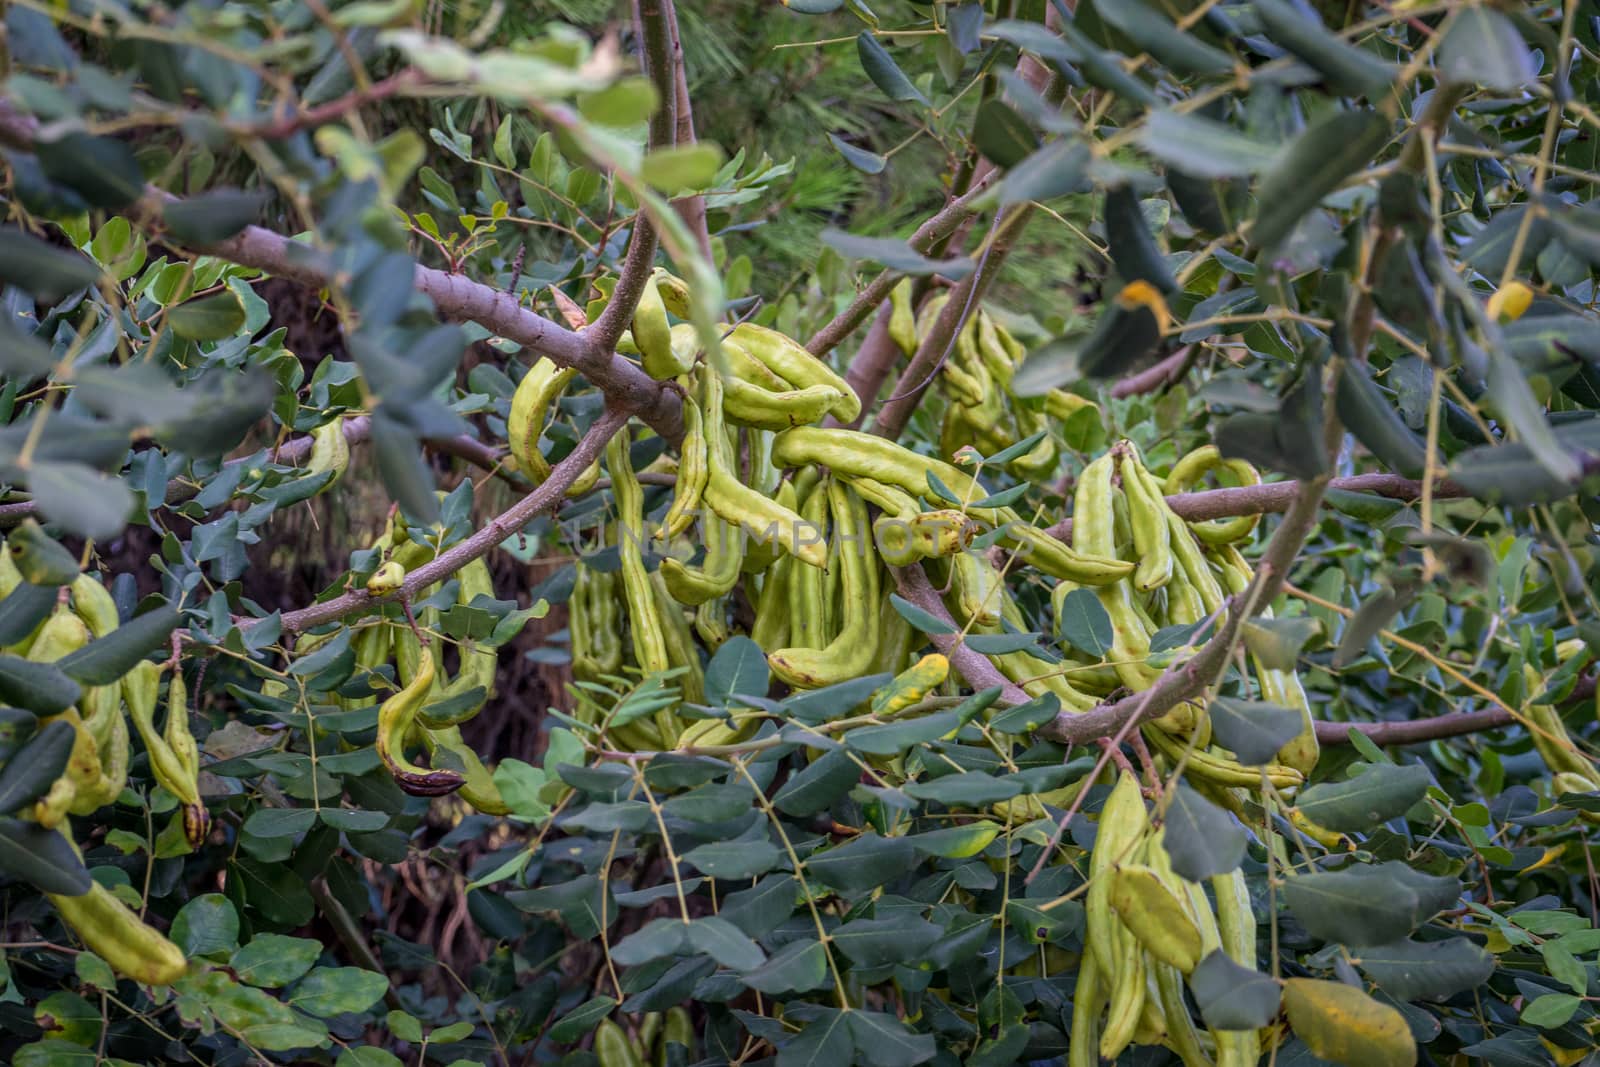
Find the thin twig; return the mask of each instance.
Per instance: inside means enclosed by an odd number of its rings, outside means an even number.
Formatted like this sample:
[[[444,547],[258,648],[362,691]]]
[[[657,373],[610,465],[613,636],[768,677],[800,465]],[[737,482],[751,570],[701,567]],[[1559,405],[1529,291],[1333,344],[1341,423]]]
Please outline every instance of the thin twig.
[[[1078,744],[1118,734],[1130,718],[1140,722],[1148,721],[1201,694],[1226,666],[1240,628],[1254,609],[1268,605],[1281,587],[1283,579],[1316,524],[1319,505],[1331,479],[1326,476],[1295,484],[1294,498],[1259,563],[1250,585],[1230,602],[1227,618],[1212,638],[1192,657],[1164,672],[1149,689],[1084,712],[1063,712],[1039,731],[1040,735],[1060,743]]]
[[[949,624],[951,632],[928,634],[929,639],[975,691],[999,686],[1002,690],[1000,701],[1012,705],[1025,703],[1030,699],[1026,692],[1004,677],[988,658],[967,646],[936,591],[920,565],[893,569],[900,595],[920,609]]]
[[[1191,522],[1246,515],[1285,512],[1296,498],[1300,482],[1284,481],[1177,494],[1165,497],[1166,502],[1179,517]],[[1407,502],[1421,499],[1422,482],[1391,474],[1373,473],[1331,479],[1327,486],[1328,490],[1368,494]],[[1471,496],[1466,489],[1451,481],[1441,479],[1433,487],[1433,499],[1457,499]],[[1071,541],[1072,518],[1067,518],[1048,528],[1047,533],[1060,540]]]
[[[550,478],[477,531],[430,561],[410,572],[398,590],[382,596],[374,596],[359,588],[332,599],[281,615],[284,633],[298,632],[396,600],[410,600],[426,587],[446,579],[472,561],[483,556],[543,512],[562,503],[567,489],[600,455],[610,439],[630,418],[625,410],[611,408],[593,423],[571,452],[553,467]],[[241,628],[247,628],[262,620],[240,620]]]

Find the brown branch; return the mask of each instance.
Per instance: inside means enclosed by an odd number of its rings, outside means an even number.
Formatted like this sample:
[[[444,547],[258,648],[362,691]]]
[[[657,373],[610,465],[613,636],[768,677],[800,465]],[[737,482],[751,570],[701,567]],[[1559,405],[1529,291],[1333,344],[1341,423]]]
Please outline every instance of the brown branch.
[[[1316,738],[1320,744],[1348,744],[1350,731],[1355,730],[1379,745],[1407,745],[1500,728],[1515,723],[1513,717],[1503,709],[1494,708],[1481,711],[1452,713],[1425,719],[1377,723],[1351,723],[1319,721],[1315,723]]]
[[[873,310],[881,305],[892,289],[905,275],[901,272],[885,268],[859,293],[849,306],[817,331],[805,346],[814,355],[821,356],[830,351],[855,330]],[[984,179],[960,196],[953,199],[916,229],[906,242],[914,252],[925,254],[939,241],[951,235],[974,210],[973,203],[986,191],[991,179]]]
[[[1022,203],[1009,208],[996,221],[992,239],[980,258],[977,268],[953,289],[948,299],[899,380],[904,389],[881,407],[874,419],[872,432],[893,441],[898,437],[933,381],[970,315],[977,311],[985,293],[1000,271],[1019,234],[1033,212],[1032,203]]]
[[[1165,671],[1149,689],[1084,712],[1064,712],[1038,732],[1042,736],[1061,743],[1078,744],[1116,735],[1131,719],[1146,722],[1202,694],[1229,663],[1240,629],[1250,614],[1269,605],[1315,524],[1319,505],[1330,480],[1325,476],[1297,484],[1293,500],[1267,547],[1249,586],[1228,602],[1226,619],[1215,635],[1191,658]]]
[[[236,136],[281,139],[301,130],[335,121],[365,105],[392,97],[403,90],[421,85],[424,79],[418,71],[408,68],[363,89],[358,89],[329,102],[299,112],[289,111],[276,118],[257,123],[229,124],[225,127]]]
[[[364,612],[382,603],[411,598],[430,585],[448,578],[467,564],[483,556],[543,512],[558,506],[565,498],[565,492],[600,455],[609,439],[625,425],[630,415],[623,409],[609,408],[592,425],[569,454],[555,465],[548,479],[476,532],[408,574],[398,591],[382,596],[373,596],[358,588],[332,599],[281,615],[281,624],[285,633],[301,632],[348,615]],[[247,628],[262,620],[240,620],[241,627]]]
[[[1003,676],[988,658],[966,645],[955,623],[920,565],[892,568],[900,595],[917,607],[949,625],[952,632],[926,635],[974,691],[1000,686],[1002,690],[1000,701],[1012,705],[1025,703],[1030,699],[1026,692]]]
[[[1190,522],[1245,515],[1285,512],[1295,500],[1300,484],[1291,480],[1243,487],[1234,487],[1165,496],[1166,502],[1178,516]],[[1422,482],[1387,473],[1373,473],[1331,479],[1327,486],[1327,490],[1364,493],[1402,501],[1413,501],[1421,498]],[[1434,499],[1464,498],[1470,496],[1466,489],[1451,481],[1444,480],[1434,484]],[[1050,534],[1060,540],[1070,541],[1073,521],[1068,517],[1048,528]]]
[[[874,405],[877,397],[901,356],[901,349],[889,333],[891,310],[887,307],[883,307],[846,369],[845,380],[862,402],[862,411],[848,426],[853,429],[858,428]],[[831,426],[845,425],[830,414],[825,424]]]
[[[1514,724],[1517,719],[1505,708],[1491,708],[1481,711],[1449,713],[1424,719],[1371,723],[1357,723],[1317,721],[1315,725],[1317,739],[1322,745],[1350,743],[1350,730],[1358,732],[1379,745],[1407,745],[1497,729]],[[1589,700],[1594,696],[1600,676],[1586,675],[1578,679],[1570,693],[1557,703],[1566,706]]]
[[[503,452],[466,434],[448,438],[424,438],[424,443],[435,451],[462,459],[509,481],[515,476],[502,463]],[[312,435],[301,435],[285,442],[273,451],[270,462],[287,466],[297,466],[306,460],[315,444]],[[35,502],[27,501],[0,505],[0,528],[14,526],[37,512]],[[344,419],[340,426],[347,443],[354,445],[364,442],[370,435],[370,416],[360,415]],[[178,504],[198,494],[200,486],[185,479],[173,479],[167,483],[164,500],[167,505]],[[249,462],[255,458],[256,452],[225,461],[224,466],[229,467]]]
[[[682,146],[696,143],[692,103],[690,95],[678,20],[673,16],[668,25],[675,77],[676,123],[675,144]],[[673,206],[692,234],[701,253],[709,263],[713,258],[704,197],[696,194],[673,201]]]
[[[649,145],[654,148],[671,145],[677,137],[677,100],[674,45],[676,18],[672,0],[634,0],[634,19],[641,45],[641,62],[657,94],[658,105],[649,122]],[[659,242],[657,227],[642,208],[635,212],[628,248],[613,291],[598,319],[582,334],[593,344],[611,351],[629,324],[653,269]]]
[[[418,265],[414,275],[414,288],[428,296],[442,318],[477,322],[497,335],[516,342],[562,366],[575,368],[605,395],[610,405],[631,409],[666,438],[675,442],[682,434],[681,398],[612,349],[522,308],[514,296],[464,276]],[[228,240],[194,250],[319,289],[335,284],[336,272],[319,250],[253,225]],[[19,112],[8,102],[0,99],[0,143],[31,150],[36,121]],[[175,197],[148,186],[144,211],[133,212],[134,221],[145,228],[158,229],[160,208]]]
[[[1154,392],[1177,380],[1186,368],[1193,346],[1184,346],[1152,366],[1118,381],[1111,387],[1110,394],[1114,399]]]

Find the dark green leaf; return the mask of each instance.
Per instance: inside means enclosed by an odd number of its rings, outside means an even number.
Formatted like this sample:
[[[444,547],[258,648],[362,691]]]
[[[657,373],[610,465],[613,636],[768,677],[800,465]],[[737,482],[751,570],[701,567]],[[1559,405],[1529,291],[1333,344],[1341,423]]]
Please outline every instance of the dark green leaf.
[[[1400,766],[1390,764],[1372,765],[1357,776],[1346,781],[1321,783],[1304,791],[1296,803],[1298,810],[1314,823],[1339,832],[1366,831],[1383,822],[1402,815],[1424,796],[1432,779],[1427,767],[1419,763]]]
[[[898,613],[916,628],[926,634],[945,634],[958,632],[956,626],[951,622],[940,619],[896,594],[891,594],[890,599],[892,605]]]
[[[15,644],[27,637],[46,619],[52,614],[57,605],[57,587],[21,582],[10,594],[0,601],[0,647]]]
[[[658,918],[611,946],[610,955],[613,962],[625,966],[636,966],[656,959],[677,955],[689,949],[690,925],[679,918]]]
[[[551,1026],[548,1036],[553,1041],[565,1044],[577,1041],[595,1029],[599,1022],[609,1016],[618,1002],[609,996],[597,996],[569,1011]]]
[[[858,236],[833,228],[826,228],[820,235],[821,240],[847,258],[862,259],[908,274],[918,276],[936,274],[954,280],[964,278],[974,270],[976,265],[971,258],[960,256],[944,260],[932,260],[911,249],[908,243],[900,239]]]
[[[875,726],[859,727],[844,734],[843,739],[850,749],[877,755],[893,755],[919,744],[935,740],[955,731],[960,725],[960,716],[952,710]]]
[[[722,644],[705,668],[704,685],[706,702],[716,705],[726,705],[734,695],[766,696],[770,675],[764,653],[756,643],[742,635],[735,635]]]
[[[76,252],[52,246],[16,229],[0,229],[0,281],[17,285],[44,303],[53,304],[75,291],[96,284],[101,276],[100,268],[90,259]]]
[[[231,337],[246,324],[246,312],[238,296],[230,290],[222,291],[188,301],[169,310],[167,320],[174,333],[183,338],[198,341],[219,341]]]
[[[294,836],[306,832],[317,822],[317,810],[310,808],[268,808],[262,807],[253,812],[244,824],[244,830],[255,837],[270,838]]]
[[[42,514],[73,534],[101,541],[109,541],[122,531],[136,503],[133,494],[123,482],[79,463],[34,461],[28,472],[28,485]]]
[[[704,916],[693,921],[688,928],[687,944],[693,950],[707,954],[723,966],[739,971],[748,971],[760,966],[767,959],[760,947],[733,924],[716,916]]]
[[[1104,215],[1108,252],[1123,282],[1145,281],[1166,294],[1176,290],[1174,278],[1144,216],[1139,199],[1131,185],[1124,184],[1109,188],[1105,194]]]
[[[1357,958],[1358,964],[1384,991],[1397,1000],[1442,999],[1476,988],[1488,980],[1495,967],[1495,959],[1486,951],[1465,938],[1457,937],[1442,941],[1424,942],[1405,940],[1361,950]]]
[[[788,779],[772,798],[773,805],[786,814],[797,817],[809,815],[825,810],[842,797],[860,780],[861,769],[846,749],[838,748],[823,753]]]
[[[83,685],[95,686],[108,685],[119,680],[148,654],[164,645],[181,620],[181,613],[172,605],[164,605],[128,621],[104,637],[98,638],[58,661],[60,669],[69,677]]]
[[[1038,136],[1024,118],[1001,100],[991,97],[980,104],[974,126],[974,141],[980,152],[998,167],[1004,169],[1017,165],[1038,148]]]
[[[1475,5],[1457,12],[1439,49],[1439,68],[1449,81],[1466,85],[1478,85],[1501,92],[1512,92],[1535,80],[1539,74],[1539,66],[1512,19],[1490,7]]]
[[[144,179],[132,146],[123,140],[76,131],[51,140],[35,142],[34,149],[41,167],[50,178],[74,190],[93,206],[117,210],[139,199],[144,190]]]
[[[743,983],[756,991],[776,996],[793,993],[802,993],[826,987],[831,984],[827,952],[822,943],[812,938],[804,938],[787,943],[758,968],[743,976]]]
[[[1164,110],[1150,112],[1139,135],[1139,145],[1154,157],[1196,178],[1223,178],[1247,176],[1267,169],[1276,159],[1277,146],[1250,139],[1231,126],[1195,114]]]
[[[1268,703],[1227,697],[1217,697],[1210,703],[1209,712],[1216,740],[1234,753],[1240,762],[1248,766],[1258,766],[1271,762],[1278,750],[1300,733],[1302,726],[1301,714],[1297,710]]]
[[[67,768],[67,760],[72,754],[72,747],[77,741],[78,731],[72,723],[59,720],[48,723],[0,769],[0,814],[10,814],[19,811],[45,794]]]
[[[747,879],[764,873],[779,865],[783,858],[779,848],[764,840],[722,842],[698,846],[684,854],[682,859],[697,870],[714,878]]]
[[[16,656],[0,654],[0,703],[20,707],[40,715],[53,715],[65,710],[79,699],[82,691],[78,684],[68,677],[55,664],[35,663]]]
[[[0,871],[9,877],[25,880],[42,892],[70,896],[76,896],[89,892],[93,880],[78,854],[63,835],[53,830],[48,830],[35,823],[0,816]]]
[[[1336,670],[1356,661],[1364,652],[1368,643],[1390,622],[1404,605],[1404,597],[1390,586],[1382,586],[1362,603],[1346,625],[1332,661]]]
[[[1111,618],[1094,589],[1080,588],[1070,591],[1063,601],[1060,623],[1061,637],[1073,647],[1097,660],[1105,656],[1112,647],[1114,640],[1114,630]]]
[[[1307,18],[1288,0],[1253,0],[1252,6],[1274,43],[1281,45],[1319,73],[1333,92],[1347,96],[1379,96],[1396,77],[1396,68],[1371,53],[1347,43],[1329,32],[1314,18]]]
[[[873,833],[864,833],[847,843],[814,855],[806,860],[806,872],[815,880],[838,891],[849,894],[864,893],[906,873],[914,863],[914,849],[906,837],[885,838]]]
[[[887,165],[887,158],[860,147],[851,144],[833,133],[829,133],[828,137],[833,146],[851,167],[866,174],[875,175],[881,173]]]
[[[934,1035],[916,1033],[893,1015],[861,1010],[850,1011],[846,1016],[857,1052],[858,1062],[866,1067],[913,1067],[934,1057],[936,1050]]]
[[[1352,945],[1382,945],[1405,938],[1416,926],[1421,905],[1418,896],[1391,867],[1399,864],[1380,867],[1353,866],[1343,871],[1325,871],[1298,875],[1287,880],[1281,893],[1292,912],[1313,936]]]
[[[1195,881],[1226,873],[1238,867],[1246,849],[1246,833],[1231,815],[1187,786],[1181,784],[1173,792],[1165,817],[1166,834],[1162,837],[1174,871],[1184,878]]]
[[[854,1049],[845,1013],[829,1010],[809,1022],[797,1035],[780,1045],[777,1060],[777,1067],[824,1067],[854,1062]]]
[[[893,101],[915,101],[925,105],[928,101],[900,69],[888,52],[870,31],[862,31],[857,38],[857,51],[862,67],[879,90]]]
[[[1364,166],[1381,150],[1390,138],[1390,122],[1377,112],[1364,110],[1334,111],[1315,121],[1284,149],[1280,157],[1263,177],[1258,194],[1258,211],[1248,235],[1254,247],[1272,249],[1281,243],[1308,212]]]
[[[1228,54],[1201,41],[1189,33],[1178,29],[1176,25],[1144,0],[1115,0],[1096,5],[1096,10],[1104,21],[1123,33],[1136,45],[1175,72],[1202,75],[1228,74],[1235,64]]]
[[[832,934],[833,943],[851,962],[861,967],[876,967],[915,960],[943,936],[942,928],[911,915],[901,914],[891,918],[854,920],[839,927]]]
[[[1187,980],[1206,1025],[1216,1030],[1253,1030],[1271,1023],[1278,1013],[1281,992],[1278,983],[1251,968],[1240,965],[1220,950],[1214,950],[1197,965]]]
[[[162,215],[167,231],[181,242],[198,245],[212,245],[232,237],[256,220],[266,199],[263,194],[235,189],[216,189],[186,199],[167,202],[162,208]]]
[[[998,192],[1001,206],[1028,201],[1042,202],[1083,190],[1086,186],[1086,172],[1091,157],[1087,144],[1076,138],[1063,138],[1047,144],[1012,167],[1002,181]]]
[[[185,903],[174,919],[169,936],[189,956],[206,956],[221,952],[231,952],[237,945],[240,926],[238,916],[232,903],[220,893],[211,893],[198,896]]]

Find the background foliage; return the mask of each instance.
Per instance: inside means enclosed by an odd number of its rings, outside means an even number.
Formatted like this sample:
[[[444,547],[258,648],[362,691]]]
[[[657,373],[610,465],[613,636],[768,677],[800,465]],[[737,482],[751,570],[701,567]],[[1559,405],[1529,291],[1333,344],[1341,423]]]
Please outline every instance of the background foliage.
[[[35,3],[5,4],[0,356],[0,526],[37,518],[74,568],[100,580],[124,621],[113,660],[163,659],[173,630],[213,828],[197,848],[137,740],[126,790],[69,824],[83,863],[23,816],[61,770],[33,748],[72,671],[31,674],[0,658],[5,942],[0,1013],[10,1063],[590,1063],[601,1019],[616,1020],[662,1062],[1012,1063],[1065,1057],[1084,931],[1081,895],[1110,776],[1094,777],[1099,746],[1052,740],[1034,712],[984,712],[952,681],[937,721],[834,729],[884,678],[788,695],[740,640],[707,657],[693,719],[757,707],[768,719],[742,748],[626,761],[574,717],[565,604],[607,491],[503,529],[485,527],[529,488],[499,461],[513,388],[542,349],[537,326],[609,290],[644,205],[663,231],[663,262],[736,312],[805,340],[836,318],[880,269],[910,269],[920,293],[947,285],[926,263],[949,255],[993,280],[984,306],[1029,346],[1017,403],[1058,386],[1100,403],[1094,415],[1050,425],[1061,456],[1047,478],[995,475],[1047,523],[1070,516],[1072,479],[1115,440],[1134,440],[1153,469],[1208,441],[1291,479],[1385,473],[1409,485],[1329,490],[1275,612],[1244,639],[1296,666],[1329,730],[1310,790],[1251,796],[1237,819],[1172,780],[1163,796],[1199,867],[1243,868],[1259,925],[1258,965],[1279,1064],[1406,1062],[1407,1041],[1341,1052],[1333,1009],[1294,980],[1331,979],[1399,1011],[1421,1062],[1592,1063],[1597,999],[1594,662],[1600,651],[1600,330],[1593,315],[1600,92],[1594,3],[910,3],[715,3],[677,11],[699,146],[644,150],[653,98],[631,15],[608,3]],[[462,601],[450,580],[428,598],[446,643],[498,654],[497,693],[464,735],[495,773],[509,818],[402,793],[378,759],[373,706],[393,673],[356,669],[360,624],[404,618],[398,604],[295,622],[367,581],[395,505],[435,552],[489,532],[493,596]],[[172,987],[137,986],[80,945],[40,890],[83,871],[165,931],[196,964]],[[547,435],[551,460],[565,454],[636,381],[590,364]],[[911,251],[905,236],[977,177],[990,184],[949,249]],[[1555,708],[1590,779],[1558,781],[1523,723],[1533,707]],[[1029,571],[1012,583],[1035,643],[1082,647],[1053,628],[1047,584]],[[57,598],[17,592],[0,601],[3,644],[28,634]],[[1031,818],[997,803],[1074,784],[1084,798],[1058,838],[1056,803]],[[670,680],[632,678],[603,697],[613,723],[640,713]],[[910,418],[904,442],[934,453],[948,400],[936,389]],[[308,434],[332,423],[353,446],[348,468],[314,465]],[[709,214],[710,262],[665,199],[695,196]],[[657,1041],[648,1017],[689,1004],[694,1044]],[[1244,994],[1231,974],[1189,983],[1197,1011]],[[992,220],[1038,203],[1003,252]],[[1488,302],[1516,281],[1533,291],[1520,315]],[[1292,829],[1291,808],[1334,832],[1318,841]],[[865,345],[862,327],[832,357],[842,370]],[[1140,1045],[1123,1062],[1167,1063],[1167,1049]],[[1127,299],[1140,279],[1163,292],[1154,305]],[[255,246],[247,222],[296,240]]]

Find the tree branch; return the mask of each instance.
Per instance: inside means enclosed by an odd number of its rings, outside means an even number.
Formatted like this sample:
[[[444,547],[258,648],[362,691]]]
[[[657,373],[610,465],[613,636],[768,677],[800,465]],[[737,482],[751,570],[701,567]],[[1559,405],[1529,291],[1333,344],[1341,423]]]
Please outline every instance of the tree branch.
[[[669,24],[671,50],[675,75],[676,122],[675,143],[681,146],[696,143],[692,103],[689,92],[687,72],[681,40],[680,25],[674,14]],[[705,201],[702,195],[696,194],[673,201],[673,206],[690,230],[703,257],[710,263],[713,254],[708,227]]]
[[[1315,722],[1316,738],[1320,744],[1348,744],[1350,731],[1355,730],[1379,745],[1407,745],[1500,728],[1515,723],[1513,717],[1503,709],[1494,708],[1481,711],[1452,713],[1425,719],[1377,723]]]
[[[891,290],[905,275],[901,272],[885,268],[859,293],[849,306],[820,329],[806,344],[807,350],[819,357],[830,351],[855,330],[888,296]],[[953,199],[916,229],[906,242],[913,251],[925,254],[939,241],[953,234],[965,218],[972,214],[974,201],[984,192],[992,179],[984,179],[960,196]]]
[[[1295,484],[1295,495],[1257,567],[1249,587],[1228,602],[1226,619],[1217,632],[1193,657],[1165,671],[1149,689],[1081,713],[1063,712],[1039,731],[1040,736],[1063,743],[1078,744],[1116,735],[1133,717],[1135,724],[1157,718],[1171,709],[1202,694],[1228,665],[1240,628],[1247,618],[1270,604],[1308,536],[1316,525],[1318,508],[1331,479],[1326,476]]]
[[[903,390],[885,403],[874,418],[872,433],[893,440],[898,437],[933,381],[970,315],[976,312],[987,290],[1002,268],[1015,240],[1033,211],[1032,203],[1021,203],[1005,211],[996,221],[992,240],[981,254],[977,268],[952,290],[948,299],[899,380]]]
[[[1025,691],[1004,677],[986,657],[966,645],[959,632],[928,634],[929,639],[975,691],[999,686],[1002,690],[1000,700],[1011,705],[1026,703],[1030,698]],[[949,624],[953,631],[960,631],[920,565],[892,568],[900,595],[920,609]]]
[[[1245,515],[1283,512],[1289,509],[1296,497],[1300,484],[1291,480],[1243,487],[1234,487],[1165,496],[1166,502],[1178,516],[1190,522]],[[1422,482],[1387,473],[1374,473],[1330,479],[1327,490],[1364,493],[1402,501],[1419,500],[1422,492]],[[1471,495],[1466,489],[1445,479],[1434,486],[1434,499],[1466,498]],[[1048,533],[1060,540],[1070,541],[1073,521],[1068,517],[1048,528]]]
[[[1154,392],[1177,380],[1186,366],[1194,346],[1186,345],[1146,369],[1115,382],[1109,392],[1114,399]]]
[[[672,0],[635,0],[633,7],[636,28],[640,38],[642,64],[657,94],[658,106],[649,123],[649,143],[653,149],[673,144],[677,135],[677,85],[674,40],[676,36],[676,16]],[[622,333],[627,329],[653,268],[659,241],[656,225],[642,208],[635,212],[628,248],[614,288],[599,318],[583,334],[590,343],[609,351],[614,349]]]
[[[373,596],[358,588],[332,599],[281,615],[281,624],[285,633],[301,632],[348,615],[364,612],[384,602],[414,597],[429,585],[442,581],[472,561],[483,556],[538,515],[563,503],[566,491],[601,454],[610,438],[627,423],[629,415],[625,409],[609,408],[592,425],[569,454],[555,465],[548,479],[479,530],[407,575],[399,590],[383,596]],[[241,620],[241,628],[248,628],[262,620]]]
[[[677,441],[682,435],[681,398],[612,350],[521,307],[514,296],[464,276],[417,265],[413,286],[430,298],[443,318],[476,322],[498,335],[516,342],[562,366],[574,368],[605,395],[609,404],[629,408],[670,441]],[[317,288],[333,285],[338,271],[318,250],[262,228],[251,225],[233,237],[214,245],[196,247],[196,251]],[[0,100],[0,143],[30,151],[37,124],[32,116],[20,113],[6,100]],[[146,211],[134,212],[134,222],[156,231],[162,205],[177,198],[153,187],[146,187]]]

